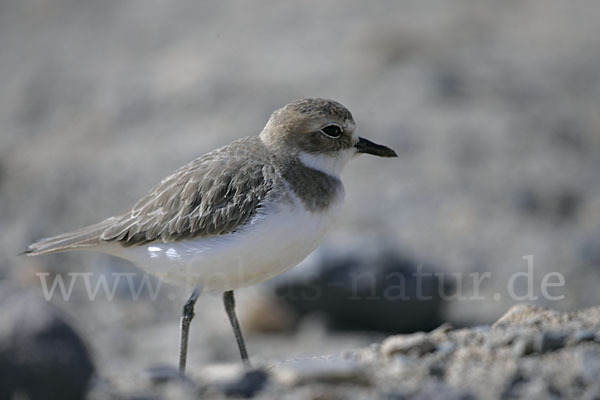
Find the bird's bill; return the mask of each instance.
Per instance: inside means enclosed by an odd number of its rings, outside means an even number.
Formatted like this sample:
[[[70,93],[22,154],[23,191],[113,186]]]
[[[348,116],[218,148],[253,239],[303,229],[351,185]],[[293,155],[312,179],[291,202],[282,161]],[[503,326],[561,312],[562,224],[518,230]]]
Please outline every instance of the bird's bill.
[[[363,153],[370,154],[381,157],[386,157],[388,158],[393,157],[397,157],[396,152],[390,148],[382,145],[377,144],[361,137],[360,136],[358,142],[353,146],[357,149],[356,152],[359,153]]]

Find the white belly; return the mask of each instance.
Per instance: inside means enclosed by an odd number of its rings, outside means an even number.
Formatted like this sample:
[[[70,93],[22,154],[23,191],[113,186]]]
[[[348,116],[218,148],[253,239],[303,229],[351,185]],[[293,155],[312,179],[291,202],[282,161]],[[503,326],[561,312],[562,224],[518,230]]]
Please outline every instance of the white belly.
[[[239,231],[230,234],[170,243],[155,242],[136,247],[123,247],[113,244],[105,248],[105,252],[129,260],[147,272],[174,284],[189,287],[199,284],[208,291],[224,291],[249,286],[273,277],[295,266],[315,249],[339,212],[343,198],[342,194],[338,201],[323,212],[309,212],[298,202],[281,206],[276,211],[257,215],[252,222]]]

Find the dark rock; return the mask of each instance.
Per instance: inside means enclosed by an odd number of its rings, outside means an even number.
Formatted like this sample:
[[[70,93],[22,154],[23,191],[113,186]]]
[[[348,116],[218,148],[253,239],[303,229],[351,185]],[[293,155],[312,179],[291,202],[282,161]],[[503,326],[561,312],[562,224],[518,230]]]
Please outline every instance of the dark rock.
[[[323,314],[331,328],[345,330],[377,331],[393,333],[409,333],[419,331],[428,331],[440,325],[443,303],[440,294],[451,296],[452,289],[447,282],[441,281],[427,269],[419,269],[421,263],[401,256],[391,251],[383,251],[371,256],[364,257],[358,253],[339,257],[324,257],[317,267],[318,271],[317,275],[305,280],[298,279],[277,283],[275,287],[275,294],[284,300],[297,313],[302,316],[314,313]]]
[[[82,399],[94,370],[91,358],[82,340],[60,312],[49,303],[24,289],[2,283],[0,287],[0,367],[0,398],[11,398],[19,392],[31,399]]]
[[[555,331],[544,331],[534,336],[530,334],[525,333],[516,337],[513,341],[513,354],[518,357],[528,355],[535,352],[540,353],[550,352],[564,347],[567,342],[569,335],[567,332]]]
[[[529,187],[520,191],[517,196],[518,201],[518,205],[522,212],[531,216],[561,222],[565,222],[575,219],[583,203],[583,196],[578,192],[569,188],[562,188],[551,190],[544,190],[540,188]]]
[[[568,337],[568,333],[562,332],[547,331],[542,333],[536,337],[534,345],[536,351],[543,353],[556,350],[562,348],[565,344]]]
[[[230,381],[222,382],[219,386],[223,393],[228,396],[248,398],[252,397],[263,389],[268,382],[269,376],[263,369],[254,369],[252,370],[244,371],[241,375]]]

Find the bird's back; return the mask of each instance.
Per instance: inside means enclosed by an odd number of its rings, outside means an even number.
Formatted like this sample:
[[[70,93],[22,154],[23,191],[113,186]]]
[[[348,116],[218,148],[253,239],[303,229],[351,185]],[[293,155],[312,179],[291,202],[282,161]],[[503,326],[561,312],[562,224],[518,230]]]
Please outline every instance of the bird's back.
[[[257,136],[237,140],[192,161],[164,179],[128,210],[119,215],[111,217],[97,224],[33,243],[26,250],[25,254],[34,255],[96,247],[110,243],[116,243],[123,247],[136,246],[156,241],[166,242],[223,235],[234,231],[248,222],[255,214],[268,194],[279,195],[272,192],[276,182],[279,178],[274,166],[273,155]]]

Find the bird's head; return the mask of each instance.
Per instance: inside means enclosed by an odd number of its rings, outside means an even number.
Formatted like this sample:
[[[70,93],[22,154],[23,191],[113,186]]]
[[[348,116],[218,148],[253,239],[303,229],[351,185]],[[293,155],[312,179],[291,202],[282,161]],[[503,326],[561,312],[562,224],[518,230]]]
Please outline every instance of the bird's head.
[[[391,149],[385,146],[379,145],[356,135],[356,126],[350,111],[338,102],[317,98],[308,98],[289,104],[275,111],[271,116],[260,136],[264,143],[268,146],[298,157],[303,164],[338,177],[342,169],[349,159],[358,154],[364,153],[384,157],[397,157],[396,153]]]

